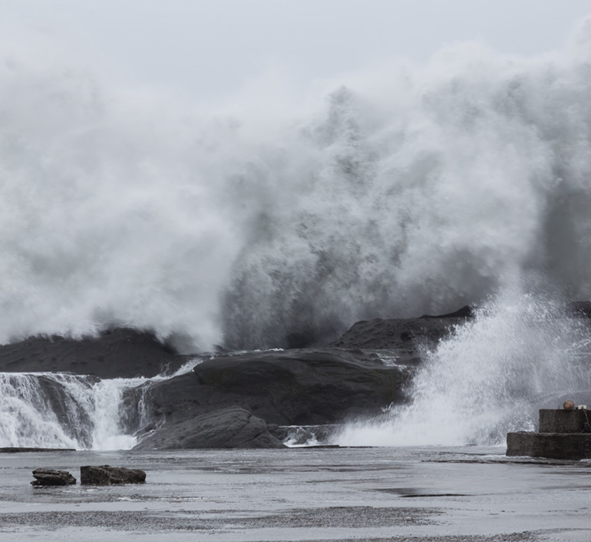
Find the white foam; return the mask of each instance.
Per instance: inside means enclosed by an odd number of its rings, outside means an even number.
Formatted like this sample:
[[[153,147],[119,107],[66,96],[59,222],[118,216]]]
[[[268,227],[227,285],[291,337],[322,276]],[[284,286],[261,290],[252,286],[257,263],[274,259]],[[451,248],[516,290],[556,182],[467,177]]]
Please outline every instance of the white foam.
[[[99,450],[118,450],[131,449],[138,440],[133,434],[151,421],[145,405],[145,394],[151,383],[162,381],[187,373],[202,360],[195,358],[185,364],[172,375],[161,375],[151,378],[125,378],[101,380],[93,377],[60,373],[0,373],[0,447],[58,447]],[[136,390],[132,402],[124,402],[124,393]]]
[[[581,340],[589,331],[581,320],[560,314],[560,308],[546,299],[509,289],[478,311],[474,320],[459,328],[453,336],[441,342],[434,350],[425,352],[423,364],[408,390],[411,401],[409,405],[391,408],[384,417],[348,425],[336,441],[343,445],[373,445],[377,446],[499,444],[504,442],[508,431],[533,430],[537,419],[537,402],[542,398],[583,389],[591,390],[591,375],[588,369],[589,355],[581,355]]]

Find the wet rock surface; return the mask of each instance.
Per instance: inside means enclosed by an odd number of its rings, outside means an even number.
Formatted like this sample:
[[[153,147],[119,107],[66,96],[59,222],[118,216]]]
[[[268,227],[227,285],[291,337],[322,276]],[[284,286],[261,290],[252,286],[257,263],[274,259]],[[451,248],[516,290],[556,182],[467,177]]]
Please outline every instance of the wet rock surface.
[[[265,421],[238,407],[224,409],[204,414],[174,425],[169,425],[157,430],[136,446],[134,450],[201,449],[214,448],[284,448],[283,444],[277,437],[270,433]]]
[[[36,336],[6,345],[0,345],[0,372],[70,372],[76,374],[92,375],[102,378],[124,378],[140,376],[152,377],[167,367],[173,372],[192,356],[180,355],[173,343],[163,344],[151,332],[124,328],[114,328],[92,337],[72,338],[57,336]],[[362,321],[355,324],[337,341],[321,349],[326,352],[334,347],[349,349],[401,349],[408,361],[415,356],[414,346],[422,341],[435,341],[444,336],[456,325],[471,317],[474,311],[469,307],[465,307],[454,313],[438,316],[425,315],[419,318]],[[582,315],[591,313],[588,302],[574,303],[572,311]],[[295,352],[304,350],[295,348]]]
[[[383,349],[393,349],[400,353],[405,360],[419,358],[418,346],[431,346],[444,337],[453,332],[454,327],[461,325],[474,316],[474,309],[466,306],[450,314],[436,316],[424,315],[418,318],[400,319],[376,319],[357,322],[336,341],[331,345],[344,348]]]
[[[36,486],[63,486],[76,484],[76,479],[67,471],[63,471],[45,468],[37,468],[32,473],[35,480],[31,482],[31,485]]]
[[[12,344],[0,346],[0,372],[71,372],[77,374],[93,375],[102,378],[127,378],[139,376],[151,377],[161,373],[166,368],[173,370],[179,367],[188,359],[184,356],[180,356],[173,347],[161,344],[152,333],[125,328],[117,328],[104,332],[100,336],[74,339],[55,336],[51,337],[32,337]]]
[[[100,466],[80,466],[80,479],[81,485],[108,485],[137,484],[144,483],[146,479],[146,475],[145,471],[138,469],[132,469],[120,467],[112,467],[108,465]]]
[[[72,338],[57,336],[37,336],[5,345],[0,345],[0,372],[70,372],[76,374],[92,375],[102,378],[124,378],[140,376],[152,377],[167,368],[172,372],[193,356],[181,355],[176,347],[183,342],[176,337],[164,345],[152,332],[127,328],[112,328],[92,337]],[[452,313],[441,315],[424,315],[417,318],[395,319],[375,319],[356,322],[339,339],[323,347],[307,348],[292,348],[288,352],[323,352],[332,351],[338,355],[338,350],[390,350],[395,351],[400,363],[410,364],[419,362],[421,345],[432,345],[453,331],[454,327],[462,324],[474,317],[474,309],[468,305]],[[564,315],[577,316],[589,321],[591,315],[591,301],[576,301],[568,304],[561,311]],[[301,346],[301,341],[292,341],[289,346]],[[220,345],[220,352],[229,353]]]
[[[387,367],[379,358],[360,351],[333,349],[311,349],[284,351],[253,352],[231,356],[221,356],[198,365],[193,372],[154,385],[147,396],[147,403],[156,415],[174,423],[191,417],[230,406],[239,406],[270,423],[280,425],[316,425],[337,423],[347,417],[381,412],[383,405],[403,402],[405,398],[403,387],[414,373],[411,368],[403,366]]]

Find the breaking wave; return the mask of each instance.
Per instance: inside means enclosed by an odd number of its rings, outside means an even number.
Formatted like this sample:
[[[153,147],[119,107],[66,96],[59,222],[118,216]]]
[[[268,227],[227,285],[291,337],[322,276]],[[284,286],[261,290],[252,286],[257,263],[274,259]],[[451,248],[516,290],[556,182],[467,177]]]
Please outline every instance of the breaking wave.
[[[482,301],[510,279],[532,270],[545,274],[570,297],[588,298],[591,263],[591,20],[582,23],[561,52],[537,58],[504,58],[477,44],[457,45],[440,51],[423,67],[397,60],[334,84],[334,89],[307,109],[268,113],[205,114],[176,102],[102,84],[83,70],[39,66],[17,55],[0,55],[0,343],[35,333],[82,335],[115,325],[154,329],[161,339],[176,333],[189,337],[193,351],[223,341],[229,348],[259,348],[325,341],[358,319],[448,312],[464,304]]]
[[[381,418],[349,424],[335,440],[342,445],[408,446],[425,445],[484,445],[505,444],[507,432],[536,429],[539,408],[559,408],[566,397],[587,403],[591,395],[590,346],[588,321],[563,312],[565,307],[540,294],[527,294],[518,289],[508,289],[501,295],[490,300],[477,311],[474,319],[457,328],[450,337],[440,342],[435,349],[424,351],[424,362],[408,389],[410,404],[388,409]]]

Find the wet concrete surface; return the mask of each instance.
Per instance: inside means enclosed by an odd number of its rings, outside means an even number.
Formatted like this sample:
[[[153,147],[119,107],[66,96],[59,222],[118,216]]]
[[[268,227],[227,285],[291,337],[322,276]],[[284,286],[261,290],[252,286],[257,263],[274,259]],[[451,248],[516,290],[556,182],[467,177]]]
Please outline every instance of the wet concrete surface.
[[[138,540],[244,541],[397,540],[458,542],[473,541],[591,541],[591,462],[548,461],[504,457],[504,448],[331,448],[270,450],[184,451],[141,453],[137,452],[81,452],[0,454],[0,541],[116,540],[132,537]],[[86,464],[121,466],[146,470],[147,484],[103,487],[71,486],[51,488],[31,488],[32,470],[39,467],[68,470],[79,479],[79,467]]]

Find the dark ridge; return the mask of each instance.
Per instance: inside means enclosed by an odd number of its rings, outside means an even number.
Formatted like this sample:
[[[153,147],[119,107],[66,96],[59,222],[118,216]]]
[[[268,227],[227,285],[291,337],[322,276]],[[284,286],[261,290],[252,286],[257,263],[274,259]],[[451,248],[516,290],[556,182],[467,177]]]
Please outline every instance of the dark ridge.
[[[434,319],[457,318],[472,318],[475,314],[475,308],[469,305],[467,305],[454,312],[446,314],[440,315],[424,315],[420,316],[420,319]]]
[[[92,375],[101,378],[130,378],[139,376],[152,377],[167,369],[174,371],[187,360],[187,356],[178,355],[172,346],[161,343],[152,332],[135,330],[128,328],[116,328],[103,332],[100,336],[75,339],[56,336],[44,337],[31,337],[19,342],[0,346],[0,372],[69,372],[77,374]]]

